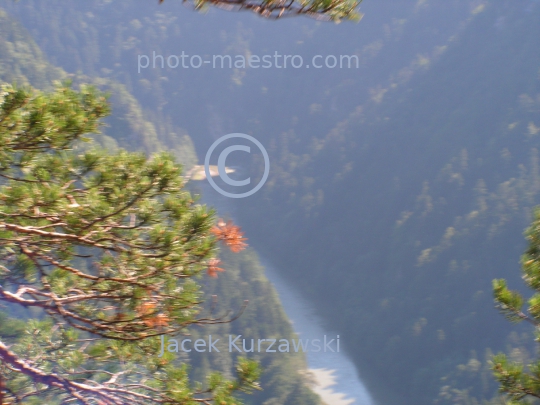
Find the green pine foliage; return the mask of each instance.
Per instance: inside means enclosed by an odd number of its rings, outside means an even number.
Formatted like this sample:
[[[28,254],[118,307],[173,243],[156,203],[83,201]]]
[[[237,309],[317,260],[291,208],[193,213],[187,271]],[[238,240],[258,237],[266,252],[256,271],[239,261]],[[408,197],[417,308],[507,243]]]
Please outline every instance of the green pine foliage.
[[[253,1],[245,0],[239,1],[217,0],[194,0],[191,2],[195,9],[199,10],[207,8],[211,6],[230,11],[237,11],[246,10],[254,12],[262,17],[272,19],[277,19],[290,16],[306,16],[325,21],[337,21],[346,20],[359,21],[362,15],[356,10],[361,1],[353,0],[309,0],[293,1],[286,3],[279,1],[271,0]],[[164,0],[159,0],[162,4]]]
[[[69,151],[74,141],[83,139],[84,134],[98,132],[100,119],[109,113],[106,99],[92,88],[84,86],[77,92],[64,84],[50,94],[4,86],[0,97],[0,175],[3,180],[0,189],[0,300],[40,311],[40,317],[27,322],[24,333],[10,347],[0,340],[0,356],[4,403],[62,403],[71,398],[88,404],[163,403],[174,404],[219,403],[228,404],[239,403],[232,394],[237,391],[248,392],[258,388],[259,367],[254,362],[239,358],[236,368],[237,379],[224,378],[221,374],[211,373],[205,386],[195,387],[189,382],[186,365],[173,366],[167,358],[159,359],[159,335],[182,332],[192,324],[210,324],[228,319],[211,317],[199,318],[201,293],[194,278],[207,267],[207,262],[215,253],[215,237],[209,232],[214,220],[212,212],[197,204],[183,188],[181,169],[170,154],[162,153],[147,159],[144,154],[121,151],[113,155],[97,150],[77,154]]]
[[[528,248],[522,258],[522,265],[523,279],[528,287],[534,292],[526,302],[521,292],[509,290],[505,280],[499,279],[493,281],[493,289],[495,301],[499,309],[506,318],[512,322],[526,321],[534,326],[535,342],[540,341],[538,330],[540,326],[540,238],[540,209],[537,208],[533,222],[527,231]],[[536,403],[540,397],[540,360],[534,359],[530,356],[523,359],[514,359],[502,352],[492,358],[492,367],[494,375],[500,386],[500,392],[504,393],[509,399],[509,404],[528,403]],[[523,308],[527,302],[527,309]]]

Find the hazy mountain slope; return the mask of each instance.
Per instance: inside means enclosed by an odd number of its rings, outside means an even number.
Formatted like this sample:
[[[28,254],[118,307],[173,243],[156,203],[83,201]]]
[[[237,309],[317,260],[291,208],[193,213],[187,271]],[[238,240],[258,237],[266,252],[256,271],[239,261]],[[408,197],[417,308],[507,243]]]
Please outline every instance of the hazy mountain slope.
[[[503,276],[513,281],[513,287],[520,288],[518,260],[524,247],[522,232],[530,219],[530,209],[540,202],[538,160],[540,109],[540,5],[535,2],[491,2],[482,9],[439,57],[409,81],[386,92],[383,99],[366,103],[319,141],[319,150],[303,161],[293,153],[283,154],[282,162],[301,162],[283,171],[283,178],[296,178],[296,183],[274,181],[274,191],[243,208],[253,217],[272,218],[256,226],[260,245],[268,248],[272,257],[296,264],[294,277],[317,300],[332,326],[343,331],[361,369],[372,372],[406,398],[403,403],[431,403],[447,381],[440,380],[460,363],[467,363],[471,349],[483,354],[485,348],[502,349],[509,331],[516,329],[500,318],[492,306],[491,279]],[[494,386],[479,383],[470,392],[492,397]],[[275,203],[261,210],[266,198]],[[277,241],[263,235],[284,235]],[[460,401],[452,396],[445,401]]]
[[[51,89],[54,81],[63,81],[70,80],[76,85],[80,83],[91,83],[111,95],[110,101],[114,113],[105,120],[106,126],[102,128],[103,135],[98,136],[97,140],[105,147],[114,148],[118,146],[131,150],[139,150],[143,149],[151,153],[161,149],[167,148],[175,153],[178,159],[189,167],[196,163],[196,158],[193,145],[185,131],[163,120],[156,126],[149,119],[138,101],[126,90],[125,86],[111,79],[89,76],[81,73],[69,74],[63,70],[50,64],[45,56],[30,35],[20,23],[10,17],[4,10],[0,9],[0,76],[3,82],[26,86],[31,85],[40,89]]]
[[[146,109],[160,112],[170,116],[173,124],[184,127],[191,134],[199,153],[203,154],[215,138],[225,133],[240,131],[254,133],[267,144],[293,130],[300,151],[309,146],[313,137],[320,137],[357,107],[388,85],[389,77],[399,81],[406,80],[424,59],[428,57],[460,30],[479,3],[474,0],[455,0],[446,2],[391,0],[383,2],[364,1],[361,8],[366,15],[360,24],[323,24],[304,18],[279,21],[266,21],[248,13],[230,13],[213,10],[203,14],[190,11],[178,1],[172,0],[158,6],[153,2],[117,1],[66,2],[52,0],[46,3],[36,0],[14,3],[4,0],[0,4],[21,21],[53,62],[70,72],[78,71],[112,78],[126,85]],[[314,55],[358,56],[359,68],[328,69],[290,68],[253,69],[190,68],[162,69],[159,56],[179,55],[183,53],[211,59],[213,55],[300,55],[308,65]],[[148,69],[138,69],[138,57],[142,55],[149,56],[151,63]],[[157,57],[155,69],[152,61],[154,53]]]

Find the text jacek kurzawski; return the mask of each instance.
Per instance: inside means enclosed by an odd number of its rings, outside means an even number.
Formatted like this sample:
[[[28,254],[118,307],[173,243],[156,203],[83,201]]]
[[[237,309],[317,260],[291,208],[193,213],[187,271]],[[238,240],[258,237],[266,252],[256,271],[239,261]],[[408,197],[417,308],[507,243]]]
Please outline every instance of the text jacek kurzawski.
[[[230,335],[226,338],[220,338],[214,339],[211,334],[205,339],[199,339],[193,340],[188,338],[179,340],[178,339],[166,338],[162,334],[161,339],[161,349],[159,357],[162,357],[165,351],[178,353],[179,352],[219,352],[223,351],[243,353],[255,352],[260,353],[318,352],[340,352],[339,335],[331,339],[325,335],[320,339],[246,339],[239,335]]]

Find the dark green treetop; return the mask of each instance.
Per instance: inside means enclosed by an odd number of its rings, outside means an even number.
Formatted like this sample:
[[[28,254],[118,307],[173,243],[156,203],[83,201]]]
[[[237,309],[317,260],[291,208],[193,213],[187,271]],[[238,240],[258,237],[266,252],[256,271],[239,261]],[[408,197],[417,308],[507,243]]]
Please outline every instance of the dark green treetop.
[[[536,342],[540,341],[540,208],[536,208],[534,219],[527,232],[528,247],[522,259],[523,278],[527,286],[531,288],[534,292],[527,302],[528,306],[524,310],[525,299],[519,292],[508,289],[506,281],[502,279],[493,280],[495,302],[499,309],[510,321],[515,322],[527,321],[535,327]],[[533,361],[527,364],[509,360],[505,354],[499,354],[493,357],[493,373],[500,386],[500,391],[509,397],[509,404],[528,403],[530,399],[540,398],[540,360]]]

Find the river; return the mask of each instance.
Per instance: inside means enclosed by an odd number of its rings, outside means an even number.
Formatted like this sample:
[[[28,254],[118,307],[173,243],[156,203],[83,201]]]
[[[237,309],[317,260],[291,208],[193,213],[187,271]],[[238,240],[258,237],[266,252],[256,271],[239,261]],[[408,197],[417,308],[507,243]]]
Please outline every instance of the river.
[[[371,405],[375,404],[359,377],[355,366],[343,351],[337,352],[311,352],[306,352],[309,370],[314,379],[313,389],[329,405]],[[335,337],[339,333],[324,329],[321,319],[315,313],[312,305],[303,298],[300,293],[288,284],[269,263],[263,261],[266,276],[274,286],[280,297],[281,303],[294,328],[300,339],[317,339],[324,335]],[[341,340],[345,341],[346,337],[341,336]]]
[[[356,368],[343,349],[343,343],[339,352],[322,351],[318,352],[307,351],[306,354],[309,370],[307,370],[313,382],[312,389],[320,395],[325,405],[376,405],[359,376]],[[331,339],[340,334],[335,331],[330,331],[323,327],[324,323],[317,315],[312,305],[302,297],[301,293],[283,279],[275,268],[267,261],[261,258],[265,271],[266,276],[275,288],[285,311],[300,339],[320,339],[325,335]],[[203,201],[216,208],[221,215],[236,219],[234,201],[218,194],[203,182],[198,182],[197,186],[201,188],[204,196]],[[340,342],[346,342],[346,337],[341,335]]]

